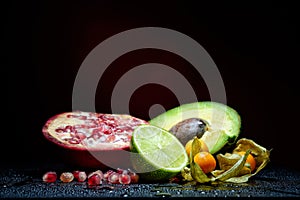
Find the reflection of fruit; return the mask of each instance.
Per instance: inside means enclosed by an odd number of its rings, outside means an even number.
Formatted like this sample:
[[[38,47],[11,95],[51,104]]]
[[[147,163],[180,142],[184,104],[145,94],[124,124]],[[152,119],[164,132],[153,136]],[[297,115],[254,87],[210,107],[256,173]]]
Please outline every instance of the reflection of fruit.
[[[200,149],[197,151],[200,152],[204,151],[209,152],[208,148],[206,144],[203,140],[199,139],[198,140],[200,141],[201,145]],[[186,143],[185,148],[188,155],[189,157],[191,149],[193,140],[194,139],[190,140]]]
[[[132,164],[136,172],[140,174],[140,178],[145,180],[154,181],[160,181],[167,180],[180,172],[182,168],[188,164],[188,157],[185,150],[184,146],[180,142],[174,135],[167,131],[158,127],[150,125],[139,125],[134,131],[132,135],[131,146],[131,151],[133,152],[131,155],[132,160]]]
[[[203,120],[196,118],[191,118],[184,120],[174,125],[169,131],[177,137],[184,146],[188,141],[192,139],[196,136],[200,139],[207,129],[207,123]]]
[[[250,167],[252,173],[255,169],[256,167],[256,161],[254,157],[253,157],[251,153],[250,153],[247,158],[246,161],[245,165],[246,167]],[[236,152],[240,155],[242,156],[246,153],[244,151],[240,151],[242,152]]]
[[[187,119],[192,118],[197,118],[205,120],[208,124],[207,126],[207,130],[201,138],[207,145],[209,149],[210,153],[214,154],[227,144],[234,143],[240,132],[241,123],[239,114],[233,109],[221,103],[213,102],[207,101],[209,102],[198,102],[186,104],[180,106],[167,111],[150,120],[150,124],[160,127],[164,129],[169,130],[175,125]]]
[[[145,121],[128,115],[110,114],[95,113],[91,112],[73,111],[75,112],[69,112],[56,115],[49,119],[45,124],[42,130],[43,134],[47,139],[55,144],[64,148],[63,153],[67,152],[69,154],[64,156],[64,158],[71,159],[77,165],[88,167],[95,167],[99,168],[103,163],[111,167],[118,166],[126,168],[128,166],[121,166],[130,158],[125,158],[124,155],[123,150],[129,150],[131,137],[134,128],[141,124],[149,124]]]
[[[208,152],[198,152],[194,157],[194,162],[198,164],[201,168],[204,173],[208,173],[213,171],[216,167],[216,161],[212,154],[211,154]]]

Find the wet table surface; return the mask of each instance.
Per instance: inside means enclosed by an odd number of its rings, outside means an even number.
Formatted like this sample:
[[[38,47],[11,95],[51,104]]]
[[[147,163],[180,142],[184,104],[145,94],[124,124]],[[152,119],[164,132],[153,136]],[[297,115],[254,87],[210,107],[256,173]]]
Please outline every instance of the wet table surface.
[[[63,183],[58,180],[54,183],[46,183],[42,182],[42,176],[48,169],[43,167],[34,169],[28,168],[6,168],[1,170],[0,177],[0,197],[3,198],[84,198],[125,198],[138,197],[149,198],[162,197],[166,198],[181,197],[300,197],[300,172],[282,167],[269,165],[246,183],[240,184],[226,183],[218,185],[206,184],[195,185],[178,183],[143,183],[126,185],[116,184],[103,184],[93,188],[89,188],[86,182],[82,183],[74,181],[70,183]]]

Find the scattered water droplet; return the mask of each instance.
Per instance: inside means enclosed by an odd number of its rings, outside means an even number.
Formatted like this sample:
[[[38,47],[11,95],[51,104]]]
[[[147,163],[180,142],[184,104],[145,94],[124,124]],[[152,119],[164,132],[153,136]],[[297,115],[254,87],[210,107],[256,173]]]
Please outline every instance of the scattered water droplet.
[[[158,192],[160,193],[155,194],[155,196],[159,196],[164,198],[165,197],[169,197],[172,195],[170,193],[160,192],[162,193]]]
[[[123,197],[128,197],[130,196],[126,193],[121,196]]]

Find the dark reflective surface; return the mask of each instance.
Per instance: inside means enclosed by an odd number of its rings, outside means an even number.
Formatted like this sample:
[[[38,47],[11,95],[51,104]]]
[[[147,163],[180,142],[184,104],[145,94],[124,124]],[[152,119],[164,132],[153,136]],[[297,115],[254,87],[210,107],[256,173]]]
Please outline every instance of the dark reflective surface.
[[[189,182],[187,183],[143,183],[126,185],[116,184],[104,184],[94,187],[88,187],[86,182],[82,183],[74,181],[70,183],[63,183],[58,180],[54,183],[42,183],[42,175],[48,167],[41,167],[37,169],[24,168],[22,169],[11,169],[1,170],[0,177],[0,197],[5,198],[42,198],[65,197],[73,198],[90,197],[107,198],[111,197],[115,198],[130,197],[300,197],[300,173],[286,168],[276,166],[269,166],[253,177],[247,183],[237,184],[230,183],[208,184],[201,184],[195,185]],[[52,168],[59,172],[67,170],[63,165],[58,165]]]

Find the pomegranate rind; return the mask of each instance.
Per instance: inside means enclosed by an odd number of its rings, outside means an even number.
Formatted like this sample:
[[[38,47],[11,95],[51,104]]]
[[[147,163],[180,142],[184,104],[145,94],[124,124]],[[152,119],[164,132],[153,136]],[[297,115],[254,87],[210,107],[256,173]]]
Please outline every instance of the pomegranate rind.
[[[109,114],[89,112],[77,111],[72,112],[66,112],[58,114],[48,119],[42,129],[43,134],[46,138],[48,140],[64,148],[74,150],[95,152],[99,151],[122,150],[130,150],[130,142],[133,130],[138,126],[142,124],[148,124],[148,122],[144,120],[125,114]],[[97,141],[92,145],[88,143],[88,140],[92,141],[92,134],[93,130],[102,130],[104,125],[106,130],[110,131],[110,134],[98,134],[100,138],[103,136],[115,138],[115,140],[109,141],[105,141],[101,142]],[[86,131],[84,136],[86,138],[76,143],[71,143],[70,140],[79,138],[74,136],[78,130],[74,127],[79,127],[82,126],[80,130],[83,132]],[[59,132],[56,130],[62,129],[68,127],[73,127],[75,131],[63,131]]]

